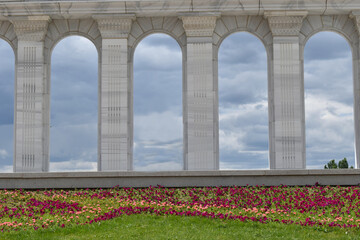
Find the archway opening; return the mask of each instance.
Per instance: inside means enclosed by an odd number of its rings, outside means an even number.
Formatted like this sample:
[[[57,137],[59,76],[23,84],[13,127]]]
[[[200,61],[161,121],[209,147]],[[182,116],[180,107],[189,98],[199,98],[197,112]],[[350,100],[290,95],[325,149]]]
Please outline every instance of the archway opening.
[[[0,172],[13,172],[13,156],[14,134],[14,96],[15,86],[14,82],[15,76],[15,57],[14,52],[9,43],[4,40],[0,39],[0,105],[0,161]]]
[[[98,99],[98,53],[93,43],[89,40],[83,37],[75,36],[71,36],[60,41],[53,50],[51,62],[52,66],[51,73],[51,99],[50,122],[50,171],[95,171],[97,167]]]
[[[306,150],[307,168],[316,169],[323,169],[325,164],[334,158],[337,162],[346,157],[349,165],[355,166],[354,153],[354,133],[353,110],[353,86],[352,55],[350,47],[345,38],[338,34],[333,32],[320,32],[311,37],[306,44],[304,51],[304,77],[305,99],[306,137]]]
[[[133,156],[134,162],[134,170],[143,171],[182,170],[183,164],[183,128],[182,105],[182,52],[178,43],[171,37],[165,34],[153,34],[143,39],[137,46],[134,55],[134,81],[133,85],[134,91],[133,105],[134,113],[134,152]]]
[[[268,129],[268,109],[267,86],[267,55],[264,46],[260,40],[252,34],[244,32],[239,32],[231,35],[222,42],[218,53],[219,79],[218,84],[219,88],[219,145],[220,169],[265,169],[269,168],[268,149],[269,134]]]

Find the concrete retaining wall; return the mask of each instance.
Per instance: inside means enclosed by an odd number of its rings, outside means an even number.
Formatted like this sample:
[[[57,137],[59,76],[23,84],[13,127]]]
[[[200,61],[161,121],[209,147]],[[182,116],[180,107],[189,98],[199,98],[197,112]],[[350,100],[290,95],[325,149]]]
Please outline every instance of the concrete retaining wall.
[[[360,169],[351,169],[347,170],[252,170],[230,171],[185,171],[163,172],[72,172],[50,173],[0,173],[0,189],[6,189],[20,188],[31,189],[54,188],[110,188],[115,186],[126,187],[146,187],[159,185],[169,187],[222,186],[231,186],[262,185],[267,186],[282,185],[294,186],[313,185],[317,183],[321,185],[360,185]]]

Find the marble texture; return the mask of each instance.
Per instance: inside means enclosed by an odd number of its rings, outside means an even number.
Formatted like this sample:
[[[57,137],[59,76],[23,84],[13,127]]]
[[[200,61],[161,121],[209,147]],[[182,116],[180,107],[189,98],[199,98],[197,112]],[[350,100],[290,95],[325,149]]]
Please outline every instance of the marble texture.
[[[135,15],[129,15],[113,16],[99,15],[93,16],[96,20],[102,37],[101,60],[101,81],[100,98],[99,148],[98,171],[127,171],[132,170],[131,145],[128,140],[130,127],[129,125],[130,121],[129,116],[130,116],[129,101],[128,102],[130,88],[128,80],[129,75],[128,54],[128,38]]]
[[[299,34],[303,19],[307,14],[307,12],[266,12],[265,15],[268,20],[273,37],[273,65],[272,63],[274,77],[273,81],[274,91],[272,105],[274,109],[274,118],[272,135],[270,138],[273,153],[270,162],[270,169],[302,169],[306,168],[305,151],[305,132],[304,99],[304,88],[302,78],[302,70],[300,58],[300,51]]]
[[[187,38],[187,57],[186,61],[187,69],[187,80],[185,89],[186,103],[185,107],[186,111],[184,122],[186,134],[185,145],[185,155],[184,170],[214,170],[219,169],[218,148],[218,119],[215,87],[213,82],[214,68],[212,59],[213,55],[212,37],[216,24],[217,16],[183,16],[181,17]]]
[[[46,89],[44,89],[45,76],[44,71],[46,68],[44,56],[44,39],[50,19],[48,16],[30,16],[26,17],[15,17],[10,19],[13,25],[18,40],[17,47],[16,81],[15,108],[15,135],[14,172],[35,172],[48,171],[49,165],[47,160],[46,151],[47,144],[43,137],[46,133],[46,116],[43,110],[46,96]]]

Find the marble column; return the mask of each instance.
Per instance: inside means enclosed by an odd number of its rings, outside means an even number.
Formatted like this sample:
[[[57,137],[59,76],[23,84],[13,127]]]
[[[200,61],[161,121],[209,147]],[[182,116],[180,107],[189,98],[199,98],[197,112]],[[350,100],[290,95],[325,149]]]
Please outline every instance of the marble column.
[[[218,15],[214,14],[206,15],[195,15],[191,14],[181,16],[186,34],[187,38],[186,66],[186,81],[184,85],[184,155],[184,170],[215,170],[219,169],[218,151],[218,122],[217,99],[216,87],[214,83],[214,67],[213,62],[214,50],[212,42],[212,37]]]
[[[267,17],[273,37],[273,57],[271,66],[273,75],[271,79],[273,87],[273,101],[269,103],[274,115],[269,123],[273,130],[270,134],[271,147],[270,152],[270,169],[306,169],[305,150],[305,130],[304,107],[304,86],[302,80],[302,68],[300,56],[299,33],[303,20],[307,13],[302,11],[272,11],[270,12],[265,12],[265,17]]]
[[[131,29],[132,22],[135,17],[134,15],[126,14],[122,15],[100,15],[94,16],[97,22],[102,38],[102,45],[100,65],[100,78],[99,125],[99,146],[98,171],[125,171],[132,170],[132,145],[130,136],[131,128],[130,99],[130,89],[128,55],[128,36]]]
[[[46,84],[46,63],[44,59],[44,40],[50,18],[47,16],[28,16],[24,17],[14,17],[10,19],[14,26],[14,30],[18,39],[16,75],[15,116],[15,135],[14,164],[14,172],[43,172],[48,171],[49,167],[48,142],[48,132],[49,124],[47,120],[47,113],[48,109],[46,99],[48,96]]]
[[[359,125],[360,117],[360,12],[353,12],[350,16],[354,18],[355,24],[357,28],[359,36],[358,42],[352,46],[351,46],[353,50],[353,61],[354,89],[354,118],[355,140],[355,168],[360,168],[360,123]]]

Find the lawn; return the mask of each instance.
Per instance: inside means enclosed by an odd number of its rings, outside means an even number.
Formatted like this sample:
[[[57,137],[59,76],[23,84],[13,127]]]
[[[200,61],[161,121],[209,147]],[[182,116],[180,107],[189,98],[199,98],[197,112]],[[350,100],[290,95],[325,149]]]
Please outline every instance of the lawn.
[[[121,238],[132,239],[252,239],[262,238],[271,239],[291,238],[296,239],[356,239],[360,234],[360,188],[356,186],[348,187],[330,187],[326,186],[294,187],[281,186],[275,187],[229,187],[185,188],[166,188],[160,187],[138,188],[140,189],[126,188],[67,190],[39,190],[35,191],[17,190],[0,190],[0,239],[56,239],[60,237],[64,239],[117,239]]]
[[[218,219],[210,219],[198,217],[164,216],[156,216],[145,214],[138,215],[122,216],[111,220],[89,225],[68,227],[69,228],[43,229],[35,231],[28,231],[10,232],[2,234],[1,239],[87,239],[171,239],[228,239],[298,239],[359,239],[359,230],[352,229],[350,230],[334,228],[329,229],[325,229],[314,227],[306,227],[294,225],[287,225],[275,223],[264,224],[260,223],[222,220]]]

